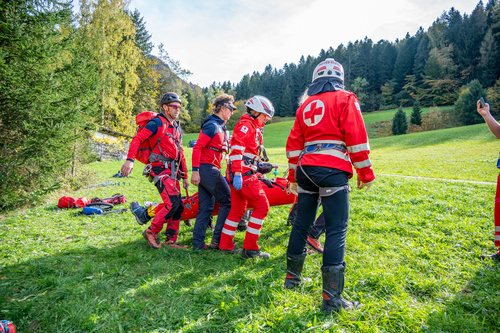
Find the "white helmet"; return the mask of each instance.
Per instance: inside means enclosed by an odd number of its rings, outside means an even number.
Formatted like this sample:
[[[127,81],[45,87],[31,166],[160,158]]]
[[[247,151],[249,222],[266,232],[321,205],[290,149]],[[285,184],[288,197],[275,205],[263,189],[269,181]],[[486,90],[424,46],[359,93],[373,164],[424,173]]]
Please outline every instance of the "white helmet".
[[[335,78],[339,79],[344,84],[344,71],[343,66],[332,58],[327,58],[315,67],[313,74],[312,82],[320,78],[327,77]]]
[[[244,105],[248,108],[249,108],[260,113],[264,113],[272,118],[274,114],[275,111],[273,106],[269,99],[260,95],[255,95],[250,99],[246,101]]]

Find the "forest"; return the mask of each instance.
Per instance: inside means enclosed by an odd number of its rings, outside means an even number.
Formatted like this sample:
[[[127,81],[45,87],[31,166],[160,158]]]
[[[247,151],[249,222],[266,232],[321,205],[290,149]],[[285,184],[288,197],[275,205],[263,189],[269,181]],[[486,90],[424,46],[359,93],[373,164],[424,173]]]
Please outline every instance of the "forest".
[[[171,58],[163,45],[153,45],[141,13],[129,10],[125,0],[80,0],[79,12],[74,12],[70,1],[46,0],[15,0],[0,2],[0,210],[33,201],[70,180],[75,182],[82,166],[91,160],[88,141],[93,132],[102,127],[130,135],[135,133],[135,115],[146,110],[156,110],[163,92],[172,91],[179,93],[184,101],[181,117],[184,133],[197,133],[205,116],[211,113],[211,101],[222,92],[234,94],[238,110],[227,125],[231,129],[244,111],[243,101],[255,94],[265,95],[274,103],[277,117],[293,116],[300,96],[310,83],[312,70],[319,61],[331,56],[344,65],[346,88],[356,93],[365,112],[412,106],[417,101],[423,106],[454,105],[461,95],[473,87],[484,91],[493,110],[500,110],[500,5],[498,0],[491,0],[485,5],[481,0],[469,15],[453,9],[445,9],[430,27],[422,27],[412,35],[408,31],[404,38],[393,42],[385,40],[375,42],[368,38],[343,45],[328,45],[316,56],[304,55],[295,63],[286,64],[281,68],[265,67],[263,71],[244,75],[239,82],[214,82],[208,87],[199,87],[189,82],[190,71]],[[463,124],[472,124],[482,120],[477,118],[463,120]]]

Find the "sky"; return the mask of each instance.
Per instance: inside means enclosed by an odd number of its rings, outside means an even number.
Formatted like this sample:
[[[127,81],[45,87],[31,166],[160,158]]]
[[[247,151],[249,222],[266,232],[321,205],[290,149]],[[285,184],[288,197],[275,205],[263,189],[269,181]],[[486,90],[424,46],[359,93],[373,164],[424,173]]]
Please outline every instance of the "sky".
[[[404,38],[407,33],[414,35],[420,26],[426,31],[444,11],[448,12],[453,7],[462,14],[471,14],[479,0],[353,0],[346,1],[332,0],[145,0],[130,0],[129,10],[137,9],[141,14],[155,46],[162,43],[169,56],[180,63],[181,67],[193,73],[186,80],[205,88],[213,83],[229,81],[235,84],[239,82],[245,74],[251,74],[255,71],[262,73],[265,67],[269,64],[274,68],[281,69],[287,63],[298,63],[302,55],[317,57],[321,50],[369,37],[375,43],[382,39],[392,41]],[[158,56],[158,50],[156,46],[152,53]]]

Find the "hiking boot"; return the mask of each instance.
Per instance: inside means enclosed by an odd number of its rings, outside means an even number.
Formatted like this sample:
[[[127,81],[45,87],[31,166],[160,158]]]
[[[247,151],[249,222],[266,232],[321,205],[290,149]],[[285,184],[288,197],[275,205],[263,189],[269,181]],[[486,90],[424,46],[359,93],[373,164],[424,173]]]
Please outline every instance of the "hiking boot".
[[[167,239],[165,242],[164,246],[167,247],[181,249],[185,249],[189,246],[187,245],[181,245],[177,243],[173,240]]]
[[[145,238],[151,248],[158,249],[161,247],[161,244],[158,238],[158,234],[153,233],[149,227],[143,232],[143,237]]]
[[[222,253],[227,254],[239,254],[241,250],[239,249],[226,250],[220,249]]]
[[[147,223],[150,219],[149,215],[147,213],[147,209],[141,206],[139,202],[132,202],[130,205],[130,210],[136,219],[136,220],[139,225],[143,225]]]
[[[500,253],[494,253],[496,254],[488,255],[481,255],[480,259],[483,260],[488,259],[497,260],[495,261],[500,261]]]
[[[208,250],[219,250],[218,245],[210,244],[204,244],[204,246],[203,247],[198,249],[199,250],[207,251]]]
[[[189,219],[185,220],[184,219],[184,224],[187,226],[192,226],[192,224]]]
[[[243,249],[242,253],[241,254],[242,258],[246,259],[259,257],[265,259],[270,259],[270,254],[263,252],[259,250],[251,250]]]
[[[320,243],[318,239],[313,238],[309,236],[307,238],[307,243],[311,248],[319,253],[323,253],[324,251],[324,250]]]

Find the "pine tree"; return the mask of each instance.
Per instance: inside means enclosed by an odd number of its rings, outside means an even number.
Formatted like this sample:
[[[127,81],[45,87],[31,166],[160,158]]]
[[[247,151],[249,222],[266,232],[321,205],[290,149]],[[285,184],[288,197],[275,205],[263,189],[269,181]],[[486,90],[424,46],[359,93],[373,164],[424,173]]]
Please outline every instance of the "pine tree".
[[[477,111],[477,101],[482,97],[486,98],[484,89],[478,80],[474,80],[464,87],[461,92],[459,97],[454,106],[456,111],[461,115],[461,120],[464,125],[470,125],[479,123],[483,122],[483,118]]]
[[[0,210],[26,203],[37,203],[42,194],[59,187],[65,176],[73,169],[74,176],[77,167],[91,154],[82,154],[88,144],[89,123],[96,108],[95,92],[97,80],[95,75],[96,67],[89,61],[90,55],[86,46],[87,42],[71,24],[71,9],[68,4],[63,4],[56,1],[45,1],[43,6],[36,0],[18,0],[0,3]]]
[[[413,105],[413,108],[410,120],[410,123],[416,125],[421,126],[422,122],[420,101],[416,100]]]
[[[407,122],[406,115],[401,106],[396,113],[393,119],[392,130],[393,135],[397,135],[406,134],[408,125]]]

